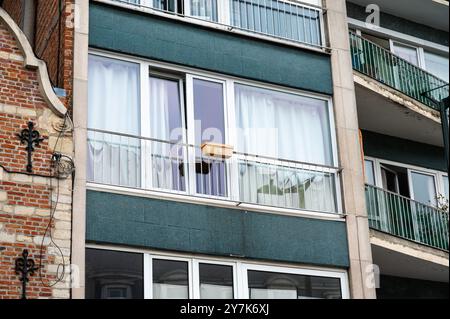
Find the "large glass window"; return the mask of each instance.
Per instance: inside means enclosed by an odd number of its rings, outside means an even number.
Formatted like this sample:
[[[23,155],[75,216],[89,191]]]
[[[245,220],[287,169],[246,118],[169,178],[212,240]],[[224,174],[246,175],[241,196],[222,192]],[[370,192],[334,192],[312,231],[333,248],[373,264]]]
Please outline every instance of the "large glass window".
[[[265,89],[242,85],[235,85],[237,135],[236,142],[238,152],[266,157],[266,161],[262,157],[253,162],[245,158],[241,163],[239,169],[239,182],[241,199],[246,202],[321,211],[335,211],[335,175],[329,172],[322,172],[318,167],[310,166],[310,170],[302,170],[301,166],[277,164],[273,162],[269,158],[322,165],[333,165],[333,160],[329,112],[326,101]]]
[[[254,299],[338,299],[342,298],[340,279],[291,274],[249,270],[248,275],[249,298]]]
[[[225,124],[224,85],[223,83],[194,79],[193,85],[194,101],[195,136],[196,154],[196,181],[197,193],[208,195],[227,197],[226,170],[225,161],[216,158],[208,157],[203,155],[202,149],[207,143],[220,144],[225,144]]]
[[[429,52],[425,51],[424,55],[425,61],[425,67],[427,71],[447,82],[449,82],[449,61],[448,57],[447,57]]]
[[[335,167],[329,103],[325,100],[266,88],[247,85],[222,77],[214,78],[161,69],[149,65],[147,74],[142,64],[91,54],[89,60],[88,182],[134,188],[179,192],[185,194],[230,199],[246,203],[325,212],[336,212],[338,205],[336,198],[338,168]]]
[[[289,268],[246,263],[242,260],[219,261],[177,256],[170,257],[150,254],[125,252],[109,250],[86,248],[86,299],[141,299],[145,298],[162,299],[240,299],[245,298],[258,299],[277,298],[292,299],[315,298],[347,298],[345,273],[339,272],[309,270],[298,268]]]
[[[149,80],[150,90],[150,117],[149,121],[151,136],[154,140],[151,142],[147,143],[151,151],[151,158],[153,186],[157,188],[180,191],[186,191],[185,181],[186,177],[185,170],[185,161],[186,149],[183,145],[183,130],[184,126],[183,122],[184,114],[183,110],[180,80],[174,80],[155,77],[151,76]]]
[[[86,287],[85,294],[87,299],[144,299],[143,278],[143,254],[94,249],[86,249]]]
[[[200,290],[200,299],[234,299],[233,285],[234,286],[233,270],[233,266],[216,265],[212,264],[200,263],[199,266]]]
[[[412,191],[414,196],[414,200],[418,201],[427,205],[435,206],[437,198],[436,195],[436,187],[435,180],[434,176],[415,172],[412,172],[411,175]]]
[[[88,128],[98,130],[111,131],[119,134],[108,134],[98,131],[89,131],[88,136],[88,179],[99,183],[133,187],[139,187],[141,182],[141,169],[140,165],[141,149],[139,139],[122,134],[140,135],[141,131],[140,120],[140,88],[139,64],[122,61],[94,55],[89,55],[89,61]]]
[[[188,263],[181,261],[164,260],[158,259],[153,259],[153,299],[189,299],[189,284]]]

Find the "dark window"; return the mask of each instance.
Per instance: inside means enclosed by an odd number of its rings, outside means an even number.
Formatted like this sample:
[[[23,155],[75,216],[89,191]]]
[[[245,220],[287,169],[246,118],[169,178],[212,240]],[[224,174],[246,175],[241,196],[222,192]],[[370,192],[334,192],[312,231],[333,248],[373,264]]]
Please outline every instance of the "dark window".
[[[86,299],[144,299],[143,278],[143,254],[121,252],[93,249],[86,249]]]
[[[153,259],[153,299],[188,299],[189,295],[188,262],[179,261],[165,260]]]
[[[199,263],[200,289],[200,295],[201,299],[233,299],[234,295],[233,290],[233,267],[229,266]]]
[[[249,299],[307,299],[311,298],[332,299],[342,299],[341,288],[341,284],[340,279],[336,278],[321,277],[301,275],[291,274],[256,271],[248,271]]]

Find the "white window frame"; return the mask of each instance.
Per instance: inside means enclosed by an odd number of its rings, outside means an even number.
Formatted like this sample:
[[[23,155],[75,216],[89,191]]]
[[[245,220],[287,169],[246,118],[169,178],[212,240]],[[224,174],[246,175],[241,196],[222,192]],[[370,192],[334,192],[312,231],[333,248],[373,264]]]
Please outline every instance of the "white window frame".
[[[243,280],[246,284],[246,288],[243,292],[243,299],[249,299],[248,278],[248,271],[259,271],[273,273],[289,274],[298,275],[302,275],[316,277],[336,278],[340,279],[341,287],[341,291],[342,299],[349,299],[349,293],[348,286],[344,283],[348,281],[347,274],[343,272],[321,271],[313,270],[304,268],[304,269],[275,266],[271,266],[252,264],[243,264],[241,269]]]
[[[396,44],[400,45],[401,46],[408,47],[416,50],[417,62],[417,67],[418,67],[426,71],[425,59],[424,54],[424,48],[402,42],[391,39],[389,39],[390,47],[390,51],[396,55],[397,55],[396,48]]]
[[[235,142],[229,139],[229,131],[232,131],[229,121],[228,114],[228,109],[233,102],[229,98],[228,85],[228,81],[223,78],[207,77],[208,76],[196,75],[186,73],[186,83],[187,93],[186,97],[187,101],[186,103],[187,109],[187,127],[191,128],[188,132],[188,144],[200,147],[200,145],[196,145],[195,133],[196,133],[195,123],[194,86],[194,80],[201,80],[209,82],[221,84],[223,89],[223,97],[224,103],[223,107],[224,125],[225,130],[223,138],[225,144],[233,145]],[[189,194],[201,197],[220,199],[222,200],[227,199],[231,199],[235,197],[232,193],[233,189],[231,186],[231,170],[230,160],[225,160],[226,178],[226,188],[227,196],[218,196],[202,194],[197,191],[195,161],[196,153],[196,149],[189,148],[189,167],[190,165],[189,174]]]
[[[447,173],[440,171],[421,167],[417,166],[394,161],[388,160],[367,156],[363,159],[371,161],[374,163],[375,179],[376,187],[383,188],[382,182],[381,167],[384,164],[391,165],[407,169],[408,179],[408,185],[410,193],[410,198],[415,201],[414,197],[412,185],[411,172],[415,172],[420,174],[432,176],[434,177],[435,184],[436,196],[440,194],[445,195],[444,184],[444,180],[443,178],[448,176]]]
[[[347,271],[343,269],[305,266],[304,265],[284,264],[277,262],[262,262],[243,259],[197,255],[183,253],[167,252],[125,247],[119,247],[111,245],[105,245],[87,244],[85,249],[94,249],[143,254],[143,267],[144,299],[153,299],[153,268],[152,270],[153,259],[187,262],[188,266],[189,299],[200,299],[199,272],[199,264],[207,264],[229,266],[233,267],[233,286],[234,300],[245,299],[249,299],[248,284],[248,271],[250,270],[300,275],[331,278],[336,278],[340,279],[342,299],[350,299],[350,295],[348,275]]]
[[[421,171],[414,169],[408,169],[408,179],[410,194],[411,199],[417,201],[416,197],[414,193],[413,180],[412,175],[413,173],[430,177],[432,177],[434,181],[434,188],[436,196],[436,197],[439,195],[438,182],[438,174],[436,173],[429,173]],[[434,198],[434,203],[424,203],[430,206],[437,206],[438,202],[437,198]]]
[[[189,89],[194,78],[221,83],[224,83],[224,97],[225,141],[234,146],[236,139],[235,128],[235,84],[246,85],[299,96],[321,100],[327,102],[330,129],[333,167],[339,167],[339,161],[335,121],[334,107],[331,96],[323,95],[279,86],[200,70],[187,67],[181,67],[166,63],[143,59],[96,49],[90,49],[88,54],[103,57],[139,64],[141,83],[140,87],[141,117],[141,136],[145,138],[150,137],[149,123],[144,119],[150,117],[149,104],[150,91],[148,80],[151,74],[151,67],[160,70],[180,72],[185,74],[187,92],[185,92],[186,100],[181,99],[182,107],[186,106],[187,124],[183,118],[182,122],[184,126],[192,127],[193,115],[193,91]],[[227,161],[227,197],[213,196],[196,193],[196,187],[193,187],[196,181],[191,175],[195,173],[195,167],[192,171],[192,160],[186,176],[186,191],[181,191],[157,188],[152,185],[153,181],[151,166],[146,159],[142,159],[141,170],[142,177],[141,186],[142,190],[173,194],[192,197],[192,201],[204,199],[213,204],[217,201],[235,201],[235,205],[252,209],[267,210],[271,212],[294,214],[304,213],[308,215],[327,216],[341,216],[343,212],[342,192],[339,172],[330,169],[329,173],[334,173],[335,179],[335,190],[336,212],[319,212],[302,209],[295,209],[255,204],[248,204],[239,202],[239,193],[238,180],[236,173],[236,165],[231,165],[233,159]],[[195,132],[192,128],[188,133],[184,132],[184,144],[195,140]],[[103,188],[124,190],[128,187],[108,185],[104,185]],[[299,164],[299,168],[308,169],[308,165]],[[94,182],[89,184],[96,186],[102,185]],[[179,93],[184,93],[182,84]],[[141,191],[133,189],[136,194]]]

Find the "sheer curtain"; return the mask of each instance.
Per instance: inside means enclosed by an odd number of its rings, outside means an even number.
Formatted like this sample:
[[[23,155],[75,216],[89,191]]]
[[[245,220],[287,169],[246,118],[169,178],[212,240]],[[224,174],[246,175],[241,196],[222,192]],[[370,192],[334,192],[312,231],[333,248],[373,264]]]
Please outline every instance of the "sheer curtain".
[[[332,165],[331,136],[329,124],[328,107],[325,101],[253,87],[238,85],[236,89],[236,108],[237,126],[240,131],[238,135],[237,146],[239,152],[276,158],[318,164]],[[331,211],[335,208],[333,176],[322,173],[317,173],[265,164],[253,164],[249,162],[240,166],[240,186],[241,196],[245,202],[262,203],[268,205]]]
[[[190,15],[196,17],[206,20],[218,22],[218,13],[217,0],[189,0],[190,2],[190,6],[191,10]]]
[[[151,137],[160,140],[170,142],[174,140],[180,140],[178,134],[180,134],[182,129],[181,108],[179,97],[178,81],[176,81],[152,77],[150,79],[150,117]],[[179,145],[160,142],[152,142],[151,148],[152,152],[153,186],[159,188],[182,191],[184,188],[184,178],[180,173],[180,165],[184,165],[183,161],[184,147]]]
[[[135,135],[140,135],[139,80],[139,65],[113,59],[97,56],[89,55],[89,85],[88,128],[93,129],[98,129],[113,132]],[[134,187],[140,187],[140,139],[124,136],[90,131],[88,135],[88,177],[90,181],[106,184]]]

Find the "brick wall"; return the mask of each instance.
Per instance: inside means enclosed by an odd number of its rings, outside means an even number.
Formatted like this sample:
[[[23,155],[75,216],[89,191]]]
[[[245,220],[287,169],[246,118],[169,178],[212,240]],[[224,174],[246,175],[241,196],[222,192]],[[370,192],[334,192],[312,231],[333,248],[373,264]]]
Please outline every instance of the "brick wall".
[[[72,84],[73,38],[74,30],[69,20],[74,0],[38,0],[36,10],[35,52],[37,56],[46,62],[52,83],[56,86],[65,89],[67,92],[69,107],[71,106],[72,88]]]
[[[21,298],[21,284],[14,270],[15,261],[21,254],[24,249],[28,249],[31,257],[42,270],[31,277],[27,294],[29,298],[70,298],[70,280],[71,196],[72,183],[71,178],[56,179],[51,168],[51,156],[56,151],[72,156],[73,148],[71,132],[59,132],[63,120],[52,112],[42,96],[38,80],[38,71],[25,68],[23,54],[18,47],[15,39],[0,19],[0,246],[5,248],[0,254],[0,299]],[[16,135],[27,126],[28,121],[35,123],[37,129],[45,139],[43,143],[35,148],[33,155],[33,174],[26,173],[27,153]],[[66,267],[63,280],[53,286],[61,272],[63,263]],[[46,232],[48,225],[51,229]]]
[[[4,0],[3,3],[3,7],[9,14],[16,23],[17,25],[22,26],[23,17],[24,1],[27,1],[25,0]]]
[[[45,61],[47,65],[49,75],[53,86],[65,89],[67,94],[66,106],[71,108],[73,67],[73,37],[74,31],[71,19],[74,0],[36,0],[35,19],[35,32],[34,43],[31,43],[37,57]],[[23,0],[4,0],[3,7],[21,28],[24,12],[24,4]]]

